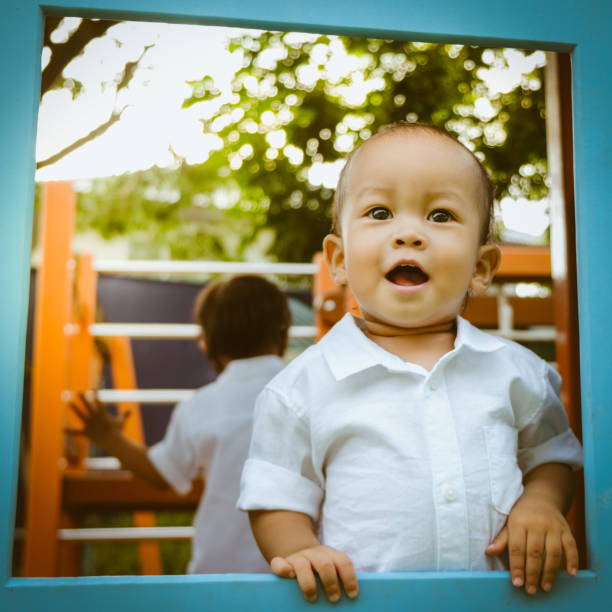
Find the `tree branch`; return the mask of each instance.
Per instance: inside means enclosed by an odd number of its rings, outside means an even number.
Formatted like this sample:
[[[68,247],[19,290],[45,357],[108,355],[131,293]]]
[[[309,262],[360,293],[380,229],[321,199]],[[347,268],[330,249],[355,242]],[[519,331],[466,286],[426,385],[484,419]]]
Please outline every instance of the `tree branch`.
[[[52,165],[80,147],[103,134],[115,123],[119,120],[127,105],[119,111],[113,111],[108,120],[93,130],[83,137],[75,141],[68,146],[46,159],[37,162],[36,169]],[[139,57],[134,61],[125,63],[116,91],[115,99],[116,104],[118,92],[122,89],[127,88],[133,77],[140,62],[146,53],[155,44],[151,44],[145,46]],[[119,22],[106,22],[107,28],[111,25]],[[45,37],[47,36],[47,32],[45,32]]]
[[[51,36],[52,34],[62,21],[63,17],[59,16],[46,16],[44,22],[44,36],[43,45],[51,48],[53,44],[51,40]]]
[[[41,81],[41,97],[52,88],[68,63],[78,55],[90,41],[101,36],[112,26],[120,22],[116,20],[93,20],[83,19],[79,26],[65,43],[51,43],[51,34],[59,24],[60,19],[56,17],[47,17],[45,23],[45,33],[44,37],[45,45],[51,49],[51,57],[49,62],[42,72]]]
[[[78,139],[60,151],[46,159],[40,161],[36,163],[36,170],[55,163],[80,147],[105,133],[108,129],[120,119],[123,112],[128,106],[126,105],[119,111],[114,111],[111,115],[108,120],[93,130],[83,137]]]

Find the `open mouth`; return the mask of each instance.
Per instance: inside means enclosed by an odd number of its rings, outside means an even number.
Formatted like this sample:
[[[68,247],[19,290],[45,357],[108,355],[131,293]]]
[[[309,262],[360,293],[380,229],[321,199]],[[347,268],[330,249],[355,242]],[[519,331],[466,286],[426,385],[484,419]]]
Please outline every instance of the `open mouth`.
[[[385,276],[387,280],[397,285],[404,286],[414,286],[426,283],[429,279],[428,275],[416,265],[410,264],[399,264],[389,271]]]

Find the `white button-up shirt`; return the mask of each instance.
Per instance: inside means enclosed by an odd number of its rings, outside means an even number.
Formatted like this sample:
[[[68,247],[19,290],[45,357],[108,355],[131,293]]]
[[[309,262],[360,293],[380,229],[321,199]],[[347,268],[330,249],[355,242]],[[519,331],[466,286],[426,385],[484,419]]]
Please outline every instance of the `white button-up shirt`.
[[[560,376],[532,352],[515,343],[488,335],[459,317],[454,349],[442,357],[430,372],[389,353],[367,338],[347,314],[319,343],[308,349],[267,385],[257,402],[250,454],[243,472],[238,506],[243,510],[284,509],[309,514],[316,523],[321,541],[348,554],[357,571],[502,569],[501,561],[485,556],[485,549],[505,523],[509,511],[522,492],[522,475],[542,463],[561,462],[578,468],[582,462],[581,447],[570,429],[559,396]]]
[[[190,491],[193,477],[204,474],[206,481],[205,491],[194,520],[195,534],[192,544],[192,556],[188,569],[189,573],[268,572],[270,568],[259,551],[251,532],[248,517],[235,507],[239,492],[240,473],[247,456],[252,427],[253,413],[256,397],[264,387],[283,367],[282,359],[271,355],[231,361],[214,382],[201,388],[189,399],[176,406],[163,440],[149,449],[149,457],[166,481],[181,495]]]

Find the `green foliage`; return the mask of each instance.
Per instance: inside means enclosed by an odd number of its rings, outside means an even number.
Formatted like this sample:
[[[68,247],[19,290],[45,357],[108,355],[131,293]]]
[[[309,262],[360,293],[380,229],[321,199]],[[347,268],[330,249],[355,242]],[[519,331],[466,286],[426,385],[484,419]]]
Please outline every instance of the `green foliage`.
[[[82,553],[81,560],[82,564],[81,571],[82,575],[132,575],[140,573],[137,545],[132,542],[97,542],[83,544],[81,548]],[[124,512],[119,512],[111,515],[103,514],[87,514],[83,519],[82,527],[133,527],[131,514]]]
[[[94,180],[89,189],[79,194],[78,201],[77,230],[95,229],[105,240],[120,236],[127,236],[137,257],[149,258],[168,257],[175,259],[197,259],[240,260],[247,245],[251,242],[255,226],[265,225],[265,217],[257,214],[246,215],[239,207],[219,208],[213,205],[205,187],[199,190],[202,180],[201,173],[193,177],[195,168],[183,164],[179,169],[153,168],[141,172]]]
[[[385,124],[400,120],[430,122],[444,127],[472,148],[494,175],[500,197],[507,195],[538,199],[546,195],[546,149],[544,114],[543,73],[539,67],[524,75],[513,91],[491,95],[482,76],[492,65],[503,66],[507,59],[502,49],[486,50],[478,47],[355,38],[264,32],[257,36],[247,35],[229,42],[229,50],[242,56],[242,66],[233,77],[231,97],[213,116],[202,121],[204,132],[219,137],[219,145],[204,163],[192,167],[180,162],[177,171],[155,169],[106,181],[80,199],[83,223],[95,226],[105,236],[137,231],[168,247],[173,257],[241,258],[264,229],[275,231],[268,255],[283,261],[308,261],[318,249],[330,226],[333,185],[323,179],[322,170],[340,159]],[[182,103],[186,108],[219,95],[212,78],[206,76],[190,83],[193,94]],[[98,205],[106,200],[105,218],[100,217]],[[340,60],[351,66],[340,70]],[[478,105],[486,101],[486,113]]]
[[[90,576],[129,575],[139,575],[141,571],[138,544],[134,542],[109,541],[105,542],[88,543],[82,545],[82,560],[81,575]],[[191,554],[191,542],[184,540],[163,540],[158,542],[164,574],[185,574]],[[84,516],[82,527],[133,527],[133,515],[128,512],[114,512],[112,513],[91,513]],[[156,514],[156,526],[187,526],[193,523],[193,512],[179,512],[163,511]]]
[[[219,96],[221,92],[215,86],[214,79],[208,75],[201,78],[203,79],[192,81],[187,81],[187,84],[192,87],[192,96],[184,100],[181,108],[187,108],[198,102],[209,101]]]
[[[83,89],[83,83],[75,79],[70,78],[64,80],[61,84],[58,80],[57,86],[51,88],[53,89],[66,89],[70,92],[72,100],[74,100],[82,93]]]

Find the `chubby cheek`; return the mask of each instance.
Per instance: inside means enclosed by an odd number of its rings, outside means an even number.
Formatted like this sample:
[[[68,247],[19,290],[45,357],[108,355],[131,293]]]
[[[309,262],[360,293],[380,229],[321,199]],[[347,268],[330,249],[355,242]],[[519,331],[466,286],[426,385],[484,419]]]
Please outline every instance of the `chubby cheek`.
[[[444,265],[449,268],[453,268],[458,271],[469,271],[468,274],[474,269],[477,261],[480,247],[480,242],[474,232],[465,231],[453,237],[453,239],[439,240],[439,246],[436,250],[437,257],[440,265]]]
[[[374,285],[380,281],[382,274],[376,252],[368,251],[364,244],[364,249],[358,249],[346,257],[346,265],[347,279],[352,288]]]
[[[378,249],[374,249],[368,241],[359,239],[359,234],[357,233],[351,236],[350,240],[345,239],[343,244],[344,250],[344,256],[347,272],[355,274],[356,270],[362,269],[366,265],[371,267],[376,265],[377,255]]]

